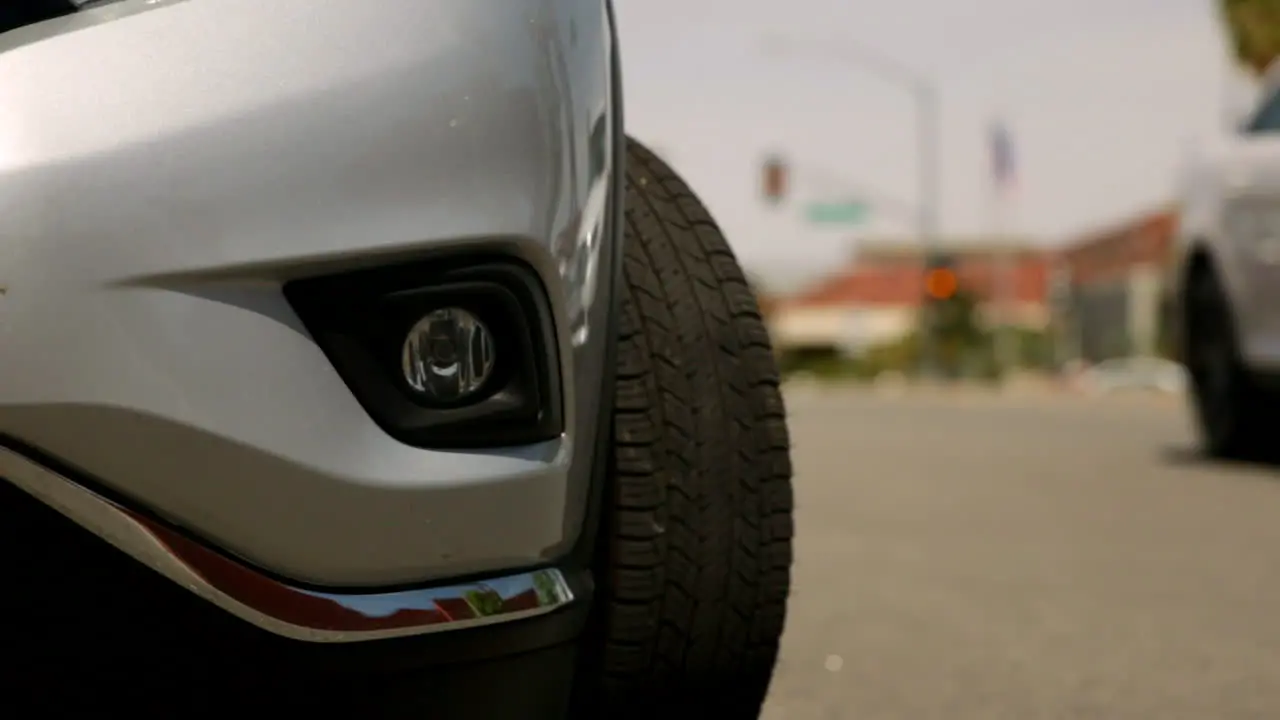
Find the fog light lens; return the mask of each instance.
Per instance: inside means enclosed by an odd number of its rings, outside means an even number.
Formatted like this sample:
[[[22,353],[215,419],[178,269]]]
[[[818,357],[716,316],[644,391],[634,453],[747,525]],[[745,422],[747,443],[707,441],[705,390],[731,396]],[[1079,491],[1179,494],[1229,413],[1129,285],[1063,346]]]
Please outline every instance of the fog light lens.
[[[494,336],[483,322],[471,312],[460,308],[443,308],[431,312],[416,322],[408,332],[402,348],[402,368],[405,380],[411,388],[439,402],[455,402],[464,400],[480,391],[492,374],[495,362]]]

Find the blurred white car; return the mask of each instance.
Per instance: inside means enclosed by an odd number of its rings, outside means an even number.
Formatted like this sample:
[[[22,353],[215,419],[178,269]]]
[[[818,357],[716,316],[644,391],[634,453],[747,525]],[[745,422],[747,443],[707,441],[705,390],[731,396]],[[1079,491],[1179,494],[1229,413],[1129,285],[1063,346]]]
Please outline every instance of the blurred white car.
[[[1189,372],[1191,392],[1205,449],[1213,455],[1225,457],[1255,456],[1265,453],[1270,442],[1266,428],[1280,402],[1280,66],[1273,66],[1264,76],[1259,99],[1233,131],[1198,149],[1185,175],[1180,225],[1177,237],[1178,258],[1168,285],[1173,290],[1171,326],[1179,337],[1179,354]]]
[[[1187,384],[1185,371],[1176,363],[1156,357],[1131,357],[1107,360],[1083,370],[1079,377],[1080,386],[1088,393],[1101,395],[1130,390],[1152,391],[1172,394],[1183,392]]]

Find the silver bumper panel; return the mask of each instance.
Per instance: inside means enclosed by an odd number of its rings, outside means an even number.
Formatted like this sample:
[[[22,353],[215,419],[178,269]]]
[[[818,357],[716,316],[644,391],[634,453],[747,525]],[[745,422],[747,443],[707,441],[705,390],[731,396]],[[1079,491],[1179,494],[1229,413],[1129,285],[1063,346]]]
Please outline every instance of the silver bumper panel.
[[[573,602],[575,596],[560,570],[544,569],[462,584],[389,592],[335,593],[299,588],[273,578],[124,507],[11,450],[0,448],[0,478],[4,479],[148,567],[226,611],[270,633],[302,641],[332,643],[352,642],[424,634],[503,623],[550,613]]]

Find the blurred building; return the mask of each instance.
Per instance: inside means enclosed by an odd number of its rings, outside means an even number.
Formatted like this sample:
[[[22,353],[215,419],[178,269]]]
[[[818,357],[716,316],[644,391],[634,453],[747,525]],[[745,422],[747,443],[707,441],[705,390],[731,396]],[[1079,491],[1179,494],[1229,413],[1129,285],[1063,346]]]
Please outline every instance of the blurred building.
[[[865,348],[899,340],[917,327],[919,313],[924,297],[925,257],[920,244],[910,240],[894,241],[862,241],[850,263],[810,289],[776,302],[769,321],[775,345],[781,348],[838,348],[853,355]],[[984,322],[990,325],[1003,324],[1038,330],[1046,329],[1050,324],[1049,287],[1053,258],[1049,253],[1024,241],[993,242],[985,239],[956,239],[940,243],[940,248],[953,262],[961,287],[978,295]]]
[[[1056,252],[1025,242],[991,242],[983,239],[942,241],[939,248],[953,260],[962,286],[979,296],[982,319],[989,327],[1004,324],[1053,333],[1059,340],[1061,359],[1079,358],[1092,362],[1117,357],[1159,354],[1163,342],[1161,322],[1167,264],[1172,261],[1176,213],[1162,208],[1075,239]],[[850,262],[807,290],[769,299],[768,322],[777,348],[837,348],[853,355],[865,348],[895,341],[916,329],[924,294],[924,255],[914,241],[862,241]],[[1011,304],[1000,300],[1011,296]]]
[[[1172,210],[1161,210],[1140,216],[1081,238],[1069,244],[1060,255],[1062,288],[1059,296],[1058,314],[1069,356],[1093,362],[1116,357],[1158,354],[1162,341],[1161,327],[1164,269],[1173,256],[1173,242],[1177,216]]]
[[[754,284],[751,289],[756,300],[761,316],[767,321],[775,312],[780,302],[780,297],[776,294]]]

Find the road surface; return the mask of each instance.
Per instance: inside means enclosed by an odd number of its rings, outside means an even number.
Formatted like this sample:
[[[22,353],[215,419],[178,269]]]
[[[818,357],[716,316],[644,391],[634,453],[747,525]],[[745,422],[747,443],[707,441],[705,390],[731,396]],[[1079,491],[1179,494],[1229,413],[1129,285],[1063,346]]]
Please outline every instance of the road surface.
[[[1276,468],[1216,465],[1196,457],[1186,414],[1178,402],[1157,397],[1102,400],[960,396],[887,398],[864,394],[793,393],[789,398],[797,478],[797,554],[792,605],[780,664],[766,720],[1059,720],[1220,720],[1280,718],[1280,472]]]

